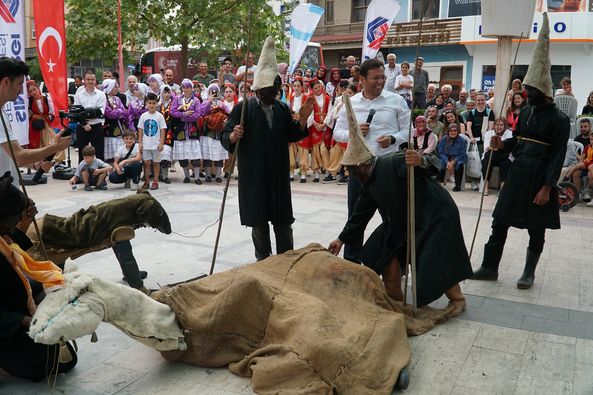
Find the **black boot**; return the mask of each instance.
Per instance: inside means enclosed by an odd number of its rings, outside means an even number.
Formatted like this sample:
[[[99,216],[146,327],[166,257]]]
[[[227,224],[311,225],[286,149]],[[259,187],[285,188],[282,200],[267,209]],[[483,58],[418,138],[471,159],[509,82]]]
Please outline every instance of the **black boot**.
[[[471,279],[475,280],[492,281],[496,281],[498,278],[498,269],[502,255],[503,249],[495,246],[490,245],[487,243],[484,249],[484,256],[482,264],[480,268],[474,272]]]
[[[533,253],[528,247],[526,255],[526,261],[523,273],[519,280],[517,282],[517,287],[520,289],[528,289],[532,287],[534,280],[534,274],[541,254]]]
[[[112,247],[120,265],[124,278],[132,288],[140,289],[143,287],[143,283],[141,273],[138,268],[138,266],[132,251],[131,243],[128,241],[119,241],[114,243]]]

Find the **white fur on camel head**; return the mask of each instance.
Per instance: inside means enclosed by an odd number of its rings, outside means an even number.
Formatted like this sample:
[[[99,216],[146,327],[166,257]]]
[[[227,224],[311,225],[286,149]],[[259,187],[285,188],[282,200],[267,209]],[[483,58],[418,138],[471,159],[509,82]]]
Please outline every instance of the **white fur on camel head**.
[[[134,339],[158,351],[181,350],[186,348],[183,333],[177,324],[175,314],[169,306],[156,301],[137,290],[101,279],[87,273],[77,272],[75,265],[67,264],[64,273],[65,283],[63,288],[48,294],[38,307],[31,324],[29,335],[35,342],[45,344],[54,344],[92,334],[102,321],[109,322]]]

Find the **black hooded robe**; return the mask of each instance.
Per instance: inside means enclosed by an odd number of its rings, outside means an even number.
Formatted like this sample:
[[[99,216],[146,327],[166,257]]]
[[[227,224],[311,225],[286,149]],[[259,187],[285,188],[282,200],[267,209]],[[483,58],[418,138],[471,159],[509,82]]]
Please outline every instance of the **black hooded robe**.
[[[461,281],[471,277],[472,269],[463,237],[458,209],[450,195],[432,176],[438,174],[438,158],[426,155],[429,160],[429,168],[415,167],[416,240],[417,296],[418,306],[426,305],[439,298],[447,290]],[[403,265],[406,260],[407,230],[407,167],[402,151],[377,158],[368,182],[363,185],[354,211],[339,237],[342,242],[349,243],[362,235],[377,208],[384,222],[372,234],[363,247],[362,262],[380,275],[396,254]]]

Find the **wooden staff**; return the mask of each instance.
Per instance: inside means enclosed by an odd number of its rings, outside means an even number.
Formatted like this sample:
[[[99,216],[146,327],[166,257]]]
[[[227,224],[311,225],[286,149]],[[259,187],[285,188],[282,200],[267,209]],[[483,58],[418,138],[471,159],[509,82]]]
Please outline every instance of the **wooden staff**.
[[[230,160],[231,161],[229,174],[226,180],[218,221],[218,227],[209,275],[213,274],[216,261],[217,253],[221,232],[225,207],[229,186],[234,170],[236,159],[239,153],[241,139],[238,139],[235,144],[234,154]],[[243,101],[241,110],[240,125],[244,128],[245,119],[245,115],[247,104],[247,78],[249,69],[248,66],[248,61],[251,45],[253,8],[250,4],[249,14],[248,35],[247,49],[245,55],[245,79],[243,85]]]

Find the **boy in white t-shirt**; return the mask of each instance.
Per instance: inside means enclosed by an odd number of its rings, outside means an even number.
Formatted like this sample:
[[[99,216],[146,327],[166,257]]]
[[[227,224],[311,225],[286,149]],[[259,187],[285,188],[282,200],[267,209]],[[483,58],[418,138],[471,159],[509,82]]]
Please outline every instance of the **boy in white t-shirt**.
[[[113,184],[119,184],[124,183],[124,188],[129,188],[133,191],[137,190],[142,170],[142,156],[139,146],[136,142],[136,133],[132,130],[126,130],[122,136],[124,143],[125,144],[116,151],[113,165],[114,171],[109,176],[109,181]]]
[[[164,140],[167,126],[163,115],[159,112],[157,112],[158,98],[153,92],[146,95],[145,104],[148,111],[142,114],[138,122],[139,144],[142,155],[144,166],[144,173],[145,181],[142,188],[149,189],[150,165],[152,161],[154,179],[150,188],[154,190],[158,189],[158,179],[160,171],[160,154],[163,150],[164,146]]]

